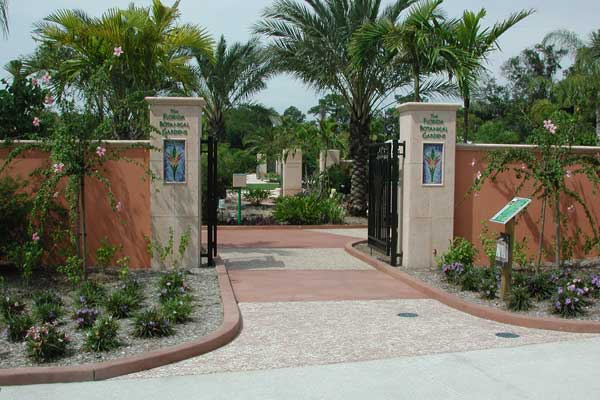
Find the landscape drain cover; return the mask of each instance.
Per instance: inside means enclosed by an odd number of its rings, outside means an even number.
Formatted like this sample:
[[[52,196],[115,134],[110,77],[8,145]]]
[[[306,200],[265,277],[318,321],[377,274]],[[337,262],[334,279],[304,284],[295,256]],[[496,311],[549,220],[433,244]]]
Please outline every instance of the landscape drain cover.
[[[511,339],[514,338],[518,338],[521,336],[519,335],[514,333],[508,332],[499,332],[501,333],[496,333],[496,336],[502,338],[507,338]]]
[[[410,313],[406,312],[408,313],[399,313],[398,316],[405,318],[413,318],[418,317],[418,314],[414,313]]]

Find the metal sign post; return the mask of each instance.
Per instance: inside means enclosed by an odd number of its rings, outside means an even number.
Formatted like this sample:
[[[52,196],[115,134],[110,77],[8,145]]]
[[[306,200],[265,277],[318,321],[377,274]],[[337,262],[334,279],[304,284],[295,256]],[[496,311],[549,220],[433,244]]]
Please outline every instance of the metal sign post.
[[[247,186],[247,174],[233,174],[233,187],[238,189],[237,190],[238,197],[237,202],[237,224],[240,225],[242,224],[241,211],[241,204],[242,188]]]
[[[512,269],[514,242],[514,237],[515,217],[527,207],[531,203],[531,199],[521,198],[515,198],[510,202],[491,218],[490,221],[504,225],[505,232],[501,234],[497,241],[496,254],[496,264],[501,270],[501,285],[500,290],[501,298],[506,301],[510,295],[512,278]]]

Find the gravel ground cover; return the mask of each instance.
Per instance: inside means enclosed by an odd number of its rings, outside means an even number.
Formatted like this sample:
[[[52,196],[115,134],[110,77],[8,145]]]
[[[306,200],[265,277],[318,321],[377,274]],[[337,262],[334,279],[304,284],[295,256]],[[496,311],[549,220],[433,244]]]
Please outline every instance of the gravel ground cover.
[[[552,300],[540,301],[533,300],[533,306],[530,310],[517,312],[509,310],[506,306],[505,302],[497,298],[493,300],[483,299],[477,292],[463,291],[459,287],[448,282],[439,268],[421,268],[399,267],[399,270],[408,274],[434,287],[444,290],[470,302],[520,314],[536,317],[563,319],[563,318],[552,313]],[[595,320],[600,321],[600,300],[595,300],[593,304],[587,307],[587,313],[573,319],[588,320]],[[373,257],[385,262],[389,262],[389,258],[369,248],[367,244],[356,245],[356,249]],[[580,267],[574,267],[575,274],[589,275],[592,273],[600,274],[600,268],[596,267]]]
[[[194,308],[191,321],[175,326],[175,334],[169,337],[145,339],[136,338],[131,335],[133,318],[119,320],[120,327],[119,336],[122,346],[112,351],[104,353],[85,352],[81,349],[85,333],[76,329],[76,325],[71,316],[73,312],[73,297],[70,286],[51,277],[36,279],[33,288],[16,288],[8,282],[10,292],[26,296],[39,288],[53,288],[59,294],[65,305],[65,314],[62,318],[59,329],[65,332],[71,339],[68,355],[51,363],[36,364],[27,357],[24,343],[13,343],[8,341],[2,327],[0,331],[0,368],[10,368],[32,366],[63,366],[105,361],[129,356],[187,342],[206,335],[216,330],[221,325],[223,314],[216,270],[208,269],[195,269],[186,274],[186,283],[191,289]],[[143,282],[145,298],[142,310],[159,304],[159,293],[156,285],[162,274],[154,272],[134,272],[136,278]],[[117,283],[116,275],[94,274],[90,278],[102,283],[108,288],[113,288]],[[30,303],[26,309],[31,310]]]

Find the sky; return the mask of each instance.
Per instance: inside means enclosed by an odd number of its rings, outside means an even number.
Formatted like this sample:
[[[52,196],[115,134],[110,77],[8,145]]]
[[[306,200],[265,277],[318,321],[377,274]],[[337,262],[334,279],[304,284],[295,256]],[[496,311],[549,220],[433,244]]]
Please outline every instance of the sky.
[[[458,17],[464,9],[477,10],[483,7],[488,11],[486,23],[490,25],[520,9],[535,9],[536,13],[506,33],[499,42],[501,49],[490,57],[488,67],[491,73],[499,76],[500,66],[505,60],[520,53],[520,51],[541,41],[547,32],[558,29],[567,29],[584,36],[595,30],[600,29],[600,0],[445,0],[443,7],[451,17]],[[107,9],[113,7],[125,7],[132,1],[128,0],[9,0],[9,24],[10,32],[7,39],[0,39],[0,65],[4,65],[10,60],[32,53],[35,47],[32,32],[34,24],[57,9],[68,8],[79,8],[91,15],[99,16]],[[262,10],[270,4],[273,0],[181,0],[182,22],[194,23],[206,28],[215,39],[222,35],[229,41],[247,41],[251,36],[252,26],[260,17]],[[266,90],[257,95],[254,100],[268,107],[272,107],[281,112],[290,106],[294,106],[305,112],[311,107],[317,104],[320,95],[292,77],[284,75],[270,79]],[[136,5],[151,5],[151,0],[136,0]],[[171,4],[171,0],[162,0],[167,4]]]

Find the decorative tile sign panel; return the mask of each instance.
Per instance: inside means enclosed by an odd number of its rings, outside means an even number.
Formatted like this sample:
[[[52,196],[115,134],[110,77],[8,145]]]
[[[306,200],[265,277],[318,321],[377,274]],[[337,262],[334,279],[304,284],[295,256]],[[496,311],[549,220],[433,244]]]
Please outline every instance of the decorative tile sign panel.
[[[423,143],[423,157],[422,184],[429,186],[439,186],[443,185],[444,171],[444,143]]]
[[[163,178],[165,183],[186,183],[186,144],[185,140],[166,140],[164,142],[163,158],[164,170]]]

